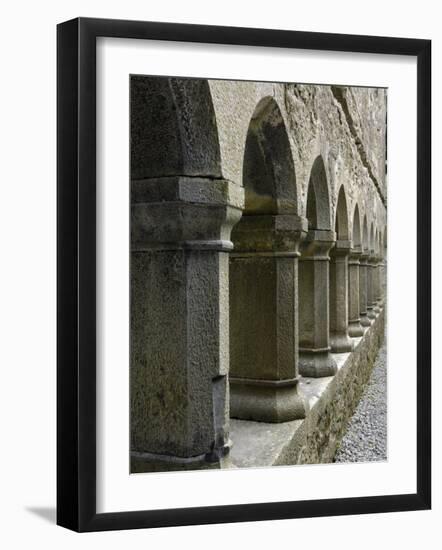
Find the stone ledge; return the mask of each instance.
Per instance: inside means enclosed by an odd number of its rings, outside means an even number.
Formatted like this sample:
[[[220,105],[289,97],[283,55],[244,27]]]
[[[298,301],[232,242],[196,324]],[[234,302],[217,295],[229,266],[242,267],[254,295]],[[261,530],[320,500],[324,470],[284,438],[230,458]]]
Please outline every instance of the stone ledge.
[[[312,464],[332,462],[339,443],[345,431],[346,426],[356,407],[371,373],[375,359],[384,337],[385,310],[383,310],[371,326],[366,328],[363,336],[355,339],[355,350],[350,353],[333,354],[338,369],[335,376],[323,378],[300,378],[299,389],[307,398],[310,410],[305,419],[277,424],[230,419],[230,434],[233,444],[230,455],[231,467],[237,468],[256,467],[267,467],[275,465]]]

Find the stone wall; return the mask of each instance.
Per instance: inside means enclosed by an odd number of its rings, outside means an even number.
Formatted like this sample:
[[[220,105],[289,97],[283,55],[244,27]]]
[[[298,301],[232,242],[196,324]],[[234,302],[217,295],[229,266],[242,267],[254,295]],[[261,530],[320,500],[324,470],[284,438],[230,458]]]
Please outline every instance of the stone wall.
[[[136,76],[131,77],[131,449],[134,469],[171,469],[227,466],[232,441],[230,416],[247,422],[280,424],[285,431],[295,421],[309,427],[302,449],[290,457],[296,462],[327,459],[366,379],[376,347],[374,335],[382,323],[385,269],[386,225],[386,90],[379,89]],[[330,379],[325,409],[310,408],[306,379]],[[349,352],[352,368],[339,370],[341,354]],[[347,369],[353,379],[342,379]]]

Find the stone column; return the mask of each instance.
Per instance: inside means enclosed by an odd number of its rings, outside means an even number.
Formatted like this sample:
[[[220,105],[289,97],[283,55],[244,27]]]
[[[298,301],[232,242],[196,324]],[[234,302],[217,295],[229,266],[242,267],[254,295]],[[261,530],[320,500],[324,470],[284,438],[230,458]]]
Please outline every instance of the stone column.
[[[370,319],[375,319],[377,315],[377,311],[375,309],[375,279],[374,258],[374,254],[373,249],[369,255],[367,261],[367,317]]]
[[[358,245],[351,249],[348,262],[348,270],[349,274],[348,289],[349,315],[349,326],[348,333],[352,338],[360,337],[365,333],[360,321],[360,258],[362,254],[360,245]]]
[[[299,350],[300,354],[299,361],[301,375],[309,377],[322,377],[334,375],[336,371],[336,364],[330,352],[329,331],[329,252],[335,241],[336,235],[334,231],[320,230],[310,230],[306,238],[301,244],[301,255],[299,261]]]
[[[132,181],[131,234],[131,448],[133,460],[145,460],[150,463],[187,467],[193,463],[220,463],[229,450],[229,399],[228,390],[229,350],[229,292],[228,287],[229,253],[233,247],[230,238],[231,227],[240,219],[244,198],[243,189],[227,181],[179,176]]]
[[[384,257],[381,258],[380,269],[380,292],[382,304],[384,305],[386,301],[386,262]]]
[[[383,257],[379,254],[378,261],[378,301],[379,307],[382,308],[384,304],[384,269],[385,263],[384,265]]]
[[[360,257],[359,276],[359,296],[360,318],[360,322],[363,327],[367,327],[371,326],[371,321],[368,315],[367,305],[368,299],[368,253],[365,251],[363,251]]]
[[[348,333],[348,258],[351,247],[351,241],[337,240],[334,247],[330,250],[330,339],[331,351],[337,353],[349,352],[353,350],[354,344]]]
[[[373,286],[373,310],[376,315],[381,311],[379,300],[379,259],[375,251],[371,259],[372,278],[373,278],[372,282]]]
[[[269,422],[281,422],[305,417],[305,402],[298,389],[298,267],[299,243],[307,231],[307,220],[294,215],[244,215],[232,232],[234,250],[230,258],[230,369],[231,417]]]

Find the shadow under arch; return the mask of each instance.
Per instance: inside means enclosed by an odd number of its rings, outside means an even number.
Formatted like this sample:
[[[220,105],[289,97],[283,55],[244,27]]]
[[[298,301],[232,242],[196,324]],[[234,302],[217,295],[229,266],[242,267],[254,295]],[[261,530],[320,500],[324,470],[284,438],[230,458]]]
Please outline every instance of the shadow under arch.
[[[361,228],[360,213],[358,204],[356,203],[354,210],[352,228],[352,241],[353,249],[357,250],[362,251],[362,237]]]
[[[322,230],[331,230],[331,212],[328,185],[324,163],[322,156],[318,156],[313,163],[309,180],[307,198],[307,206],[306,213],[309,229]]]
[[[207,80],[201,79],[150,77],[139,75],[132,75],[130,82],[131,156],[131,180],[159,177],[176,176],[195,176],[215,178],[221,178],[221,160],[216,119],[210,89]]]
[[[313,163],[308,184],[306,212],[308,221],[308,232],[306,238],[301,245],[301,253],[299,265],[299,368],[301,375],[309,377],[323,377],[333,375],[336,371],[336,364],[330,353],[329,328],[329,253],[335,241],[335,232],[331,230],[331,214],[329,190],[325,167],[322,156],[318,156]]]
[[[297,260],[299,243],[307,228],[305,222],[297,214],[296,175],[288,135],[280,109],[272,97],[264,97],[258,104],[250,121],[246,139],[243,163],[243,182],[245,190],[245,208],[242,218],[232,231],[234,250],[230,255],[230,363],[231,417],[270,422],[282,422],[305,417],[305,403],[298,392],[297,315],[296,283],[297,279]]]
[[[351,352],[354,348],[354,344],[348,333],[348,327],[349,323],[348,314],[348,259],[351,249],[348,207],[344,186],[342,183],[339,190],[336,209],[335,222],[335,231],[337,236],[337,240],[330,252],[330,266],[329,270],[330,290],[330,345],[333,352],[340,353]]]
[[[244,215],[269,214],[297,214],[297,199],[295,170],[287,130],[279,106],[272,97],[267,96],[260,100],[250,120],[245,146],[243,164],[243,185],[245,189],[245,204]]]

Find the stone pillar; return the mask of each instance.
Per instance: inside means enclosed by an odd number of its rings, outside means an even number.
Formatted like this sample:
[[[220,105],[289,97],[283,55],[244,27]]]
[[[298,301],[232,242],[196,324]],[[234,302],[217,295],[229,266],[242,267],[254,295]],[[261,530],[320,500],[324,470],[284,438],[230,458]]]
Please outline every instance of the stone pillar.
[[[282,422],[305,417],[305,402],[298,389],[298,267],[299,243],[307,231],[307,220],[294,215],[244,215],[232,232],[234,251],[230,257],[230,369],[231,417],[269,422]]]
[[[368,316],[368,311],[367,307],[368,297],[368,253],[364,251],[360,256],[359,275],[359,296],[360,318],[360,322],[362,327],[367,327],[371,326],[371,321]]]
[[[131,233],[131,442],[132,458],[160,464],[164,462],[184,467],[193,463],[220,463],[229,450],[229,397],[228,390],[229,350],[229,295],[228,285],[229,253],[233,246],[230,240],[231,228],[240,218],[244,200],[243,189],[227,181],[179,176],[132,181]]]
[[[334,375],[336,371],[336,364],[330,352],[329,331],[329,252],[335,241],[336,236],[335,232],[326,230],[310,230],[306,238],[301,244],[301,255],[299,261],[299,350],[300,354],[299,361],[301,375],[308,377],[322,377]]]
[[[361,247],[358,245],[351,249],[348,262],[348,291],[349,313],[349,326],[348,333],[352,338],[360,337],[365,333],[360,321],[360,267]]]
[[[337,240],[334,247],[330,250],[330,341],[331,351],[337,353],[349,352],[353,350],[354,344],[348,333],[348,258],[351,247],[351,241]]]
[[[374,254],[372,250],[368,257],[367,262],[367,317],[370,319],[375,319],[377,315],[377,311],[375,309],[376,300],[375,299],[375,279],[374,258]]]
[[[381,279],[380,281],[381,273],[381,259],[379,255],[376,255],[374,259],[374,297],[375,303],[374,308],[375,312],[379,313],[382,309],[381,286]]]
[[[385,304],[386,300],[386,262],[384,258],[381,258],[380,269],[380,289],[381,301],[383,305]]]
[[[385,266],[382,255],[379,255],[378,260],[378,269],[377,267],[378,273],[378,303],[381,309],[383,307],[385,299],[384,292],[384,275],[385,277],[384,270]]]

